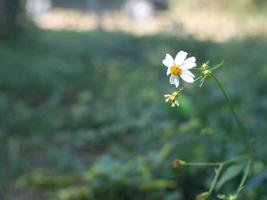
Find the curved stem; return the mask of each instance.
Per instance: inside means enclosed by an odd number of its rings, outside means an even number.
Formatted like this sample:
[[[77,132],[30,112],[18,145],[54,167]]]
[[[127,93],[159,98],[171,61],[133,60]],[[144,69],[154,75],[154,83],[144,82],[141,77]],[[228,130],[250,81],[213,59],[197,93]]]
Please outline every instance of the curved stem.
[[[224,97],[226,100],[228,104],[232,114],[236,122],[245,145],[248,152],[250,155],[252,152],[252,148],[249,142],[248,137],[248,132],[244,127],[239,119],[239,118],[236,113],[233,105],[224,88],[220,82],[213,73],[211,75],[219,87],[222,92]]]
[[[240,161],[245,160],[249,158],[249,155],[242,155],[244,156],[239,156],[229,160],[224,161],[223,164],[225,165],[233,163]]]
[[[215,187],[219,177],[224,165],[225,164],[221,163],[216,171],[216,173],[211,185],[211,186],[208,192],[208,195],[211,195]]]
[[[247,162],[246,166],[242,179],[236,192],[235,194],[236,198],[240,192],[244,187],[244,185],[248,177],[249,172],[251,165],[252,160],[251,159]]]
[[[221,90],[228,104],[232,114],[237,124],[239,129],[246,148],[249,154],[249,159],[246,165],[242,179],[237,190],[235,194],[235,197],[239,196],[238,195],[244,187],[246,181],[249,173],[252,160],[252,148],[250,142],[249,144],[248,136],[248,132],[246,128],[244,127],[239,119],[239,118],[234,109],[234,107],[231,101],[223,87],[219,80],[218,80],[214,74],[211,74],[211,75]]]

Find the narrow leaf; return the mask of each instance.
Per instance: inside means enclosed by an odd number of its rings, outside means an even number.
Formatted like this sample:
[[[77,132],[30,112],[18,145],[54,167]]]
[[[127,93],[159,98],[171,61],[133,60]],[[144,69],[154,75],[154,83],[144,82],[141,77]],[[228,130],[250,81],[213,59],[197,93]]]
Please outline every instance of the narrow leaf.
[[[213,67],[211,69],[212,71],[217,69],[223,65],[224,64],[224,60],[221,61],[221,62],[217,64]]]
[[[227,169],[223,174],[219,180],[216,186],[216,190],[218,191],[225,183],[235,177],[241,172],[244,167],[243,163],[241,164],[239,164],[233,165],[228,168]]]

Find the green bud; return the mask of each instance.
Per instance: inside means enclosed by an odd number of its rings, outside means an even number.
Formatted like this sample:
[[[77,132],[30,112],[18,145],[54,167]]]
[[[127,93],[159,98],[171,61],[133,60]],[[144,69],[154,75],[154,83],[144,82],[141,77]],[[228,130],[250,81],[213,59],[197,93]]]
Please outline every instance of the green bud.
[[[205,192],[201,193],[196,196],[196,200],[207,200],[209,196],[209,193],[208,192]]]

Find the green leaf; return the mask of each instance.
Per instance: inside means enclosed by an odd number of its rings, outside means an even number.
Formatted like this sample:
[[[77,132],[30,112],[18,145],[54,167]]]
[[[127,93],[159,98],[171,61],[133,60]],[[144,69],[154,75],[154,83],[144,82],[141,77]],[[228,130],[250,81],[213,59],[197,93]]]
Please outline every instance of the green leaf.
[[[178,100],[180,105],[179,108],[180,106],[180,111],[183,115],[188,116],[190,116],[194,114],[194,109],[195,111],[194,105],[190,98],[187,97],[189,96],[183,95],[182,95],[178,97]]]
[[[213,67],[211,69],[212,71],[217,69],[223,65],[224,64],[224,60],[223,60],[217,64]]]
[[[217,191],[228,181],[235,177],[241,172],[244,167],[243,163],[241,164],[236,164],[229,167],[223,174],[217,183],[216,188]]]

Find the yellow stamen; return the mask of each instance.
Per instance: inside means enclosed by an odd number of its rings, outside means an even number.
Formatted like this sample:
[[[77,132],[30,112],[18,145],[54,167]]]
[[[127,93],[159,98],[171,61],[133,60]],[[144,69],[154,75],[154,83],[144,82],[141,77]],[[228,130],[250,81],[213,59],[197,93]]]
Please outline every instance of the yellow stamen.
[[[170,67],[170,71],[172,75],[179,75],[181,72],[182,71],[179,65],[172,65],[174,66]]]

